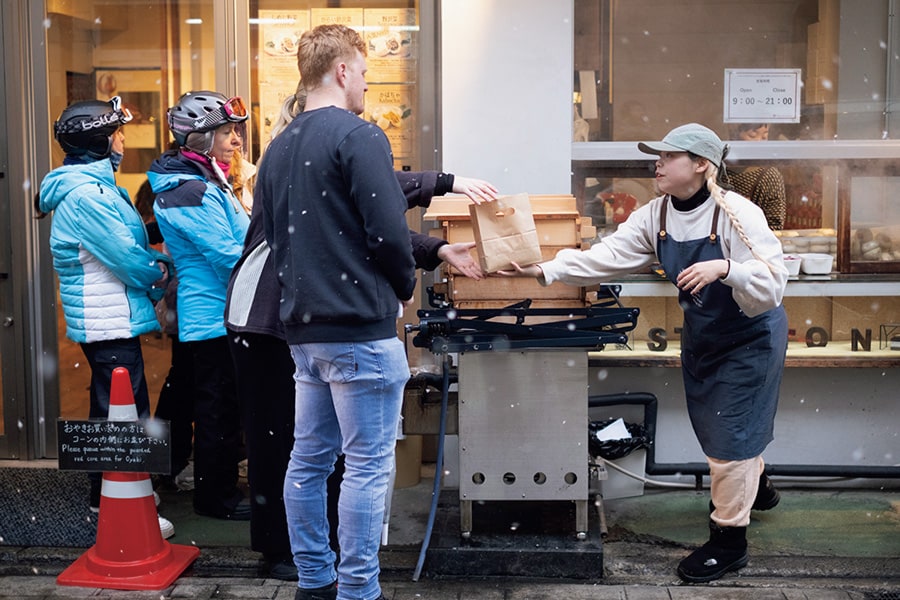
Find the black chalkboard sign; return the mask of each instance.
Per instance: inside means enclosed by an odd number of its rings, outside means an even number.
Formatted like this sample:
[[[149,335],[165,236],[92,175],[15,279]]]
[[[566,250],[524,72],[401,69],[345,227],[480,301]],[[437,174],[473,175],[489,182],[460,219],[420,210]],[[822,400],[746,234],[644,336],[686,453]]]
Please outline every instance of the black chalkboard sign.
[[[169,421],[150,419],[145,421],[69,420],[59,419],[57,423],[59,470],[140,472],[170,474],[171,455]]]

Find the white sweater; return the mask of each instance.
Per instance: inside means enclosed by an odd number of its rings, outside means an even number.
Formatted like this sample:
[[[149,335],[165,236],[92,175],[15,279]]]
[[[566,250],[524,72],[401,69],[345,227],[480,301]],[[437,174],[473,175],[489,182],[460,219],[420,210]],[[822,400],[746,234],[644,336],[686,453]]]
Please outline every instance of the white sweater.
[[[717,230],[724,257],[731,260],[729,274],[721,281],[732,288],[733,299],[748,317],[756,316],[781,304],[788,276],[784,263],[780,241],[769,228],[762,209],[734,192],[727,192],[726,199],[754,247],[754,251],[768,263],[758,260],[743,241],[725,211],[720,211]],[[544,286],[559,281],[567,284],[584,286],[610,281],[618,276],[642,271],[657,261],[656,248],[660,226],[660,203],[669,200],[664,196],[655,199],[635,211],[615,232],[585,251],[564,248],[553,260],[540,264],[544,276],[540,281]],[[685,212],[676,210],[670,205],[667,211],[667,235],[675,241],[688,241],[707,237],[711,229],[715,200],[710,198],[700,206]]]

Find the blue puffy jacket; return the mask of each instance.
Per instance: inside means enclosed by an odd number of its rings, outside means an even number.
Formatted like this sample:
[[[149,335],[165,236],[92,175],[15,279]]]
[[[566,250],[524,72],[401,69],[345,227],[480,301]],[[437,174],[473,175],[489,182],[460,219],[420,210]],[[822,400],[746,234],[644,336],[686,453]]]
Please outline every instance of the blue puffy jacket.
[[[177,310],[180,341],[201,341],[226,335],[224,320],[226,291],[231,272],[242,253],[243,244],[249,224],[249,217],[231,192],[215,182],[215,174],[205,169],[197,162],[187,158],[177,151],[169,151],[154,161],[147,176],[156,196],[154,210],[161,232],[178,274]]]
[[[67,326],[67,337],[77,343],[130,338],[160,329],[152,302],[161,298],[165,290],[151,287],[162,276],[157,261],[170,264],[168,257],[149,248],[145,225],[125,190],[117,186],[110,160],[104,159],[91,162],[64,165],[47,174],[41,183],[39,207],[45,213],[53,212],[50,239],[50,246],[60,285],[60,295]]]

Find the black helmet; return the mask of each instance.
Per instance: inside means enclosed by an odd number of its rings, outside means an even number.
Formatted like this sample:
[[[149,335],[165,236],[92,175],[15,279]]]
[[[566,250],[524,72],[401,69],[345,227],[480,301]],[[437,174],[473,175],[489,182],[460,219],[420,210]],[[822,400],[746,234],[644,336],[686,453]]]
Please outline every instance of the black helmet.
[[[181,96],[176,104],[167,111],[167,118],[169,127],[178,145],[206,153],[212,148],[212,135],[207,135],[197,140],[189,140],[190,133],[209,133],[227,123],[240,123],[247,120],[249,114],[241,97],[227,98],[218,92],[210,91],[191,91]]]
[[[110,156],[112,145],[112,135],[123,125],[133,119],[129,109],[121,107],[121,100],[118,95],[108,101],[92,100],[77,102],[64,109],[59,118],[54,124],[54,136],[66,154],[78,156],[87,155],[96,160]]]

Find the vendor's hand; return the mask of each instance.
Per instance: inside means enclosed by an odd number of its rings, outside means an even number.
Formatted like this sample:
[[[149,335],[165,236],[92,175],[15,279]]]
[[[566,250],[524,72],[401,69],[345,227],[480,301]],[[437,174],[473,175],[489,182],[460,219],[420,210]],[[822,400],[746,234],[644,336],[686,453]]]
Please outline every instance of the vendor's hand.
[[[688,267],[679,273],[675,284],[681,289],[692,294],[697,294],[705,287],[711,283],[723,277],[728,273],[729,265],[727,260],[723,259],[712,260],[696,263]]]
[[[498,198],[498,190],[489,182],[482,180],[455,175],[452,192],[466,195],[476,204],[480,204],[484,202],[490,202]]]
[[[535,264],[526,266],[523,267],[514,262],[512,264],[515,270],[501,270],[494,273],[494,275],[505,277],[528,277],[539,278],[543,276],[543,272],[539,265]]]
[[[439,248],[437,254],[440,259],[456,269],[462,274],[475,280],[479,280],[484,279],[485,275],[480,266],[472,257],[470,250],[476,246],[475,242],[461,243],[445,244]]]

